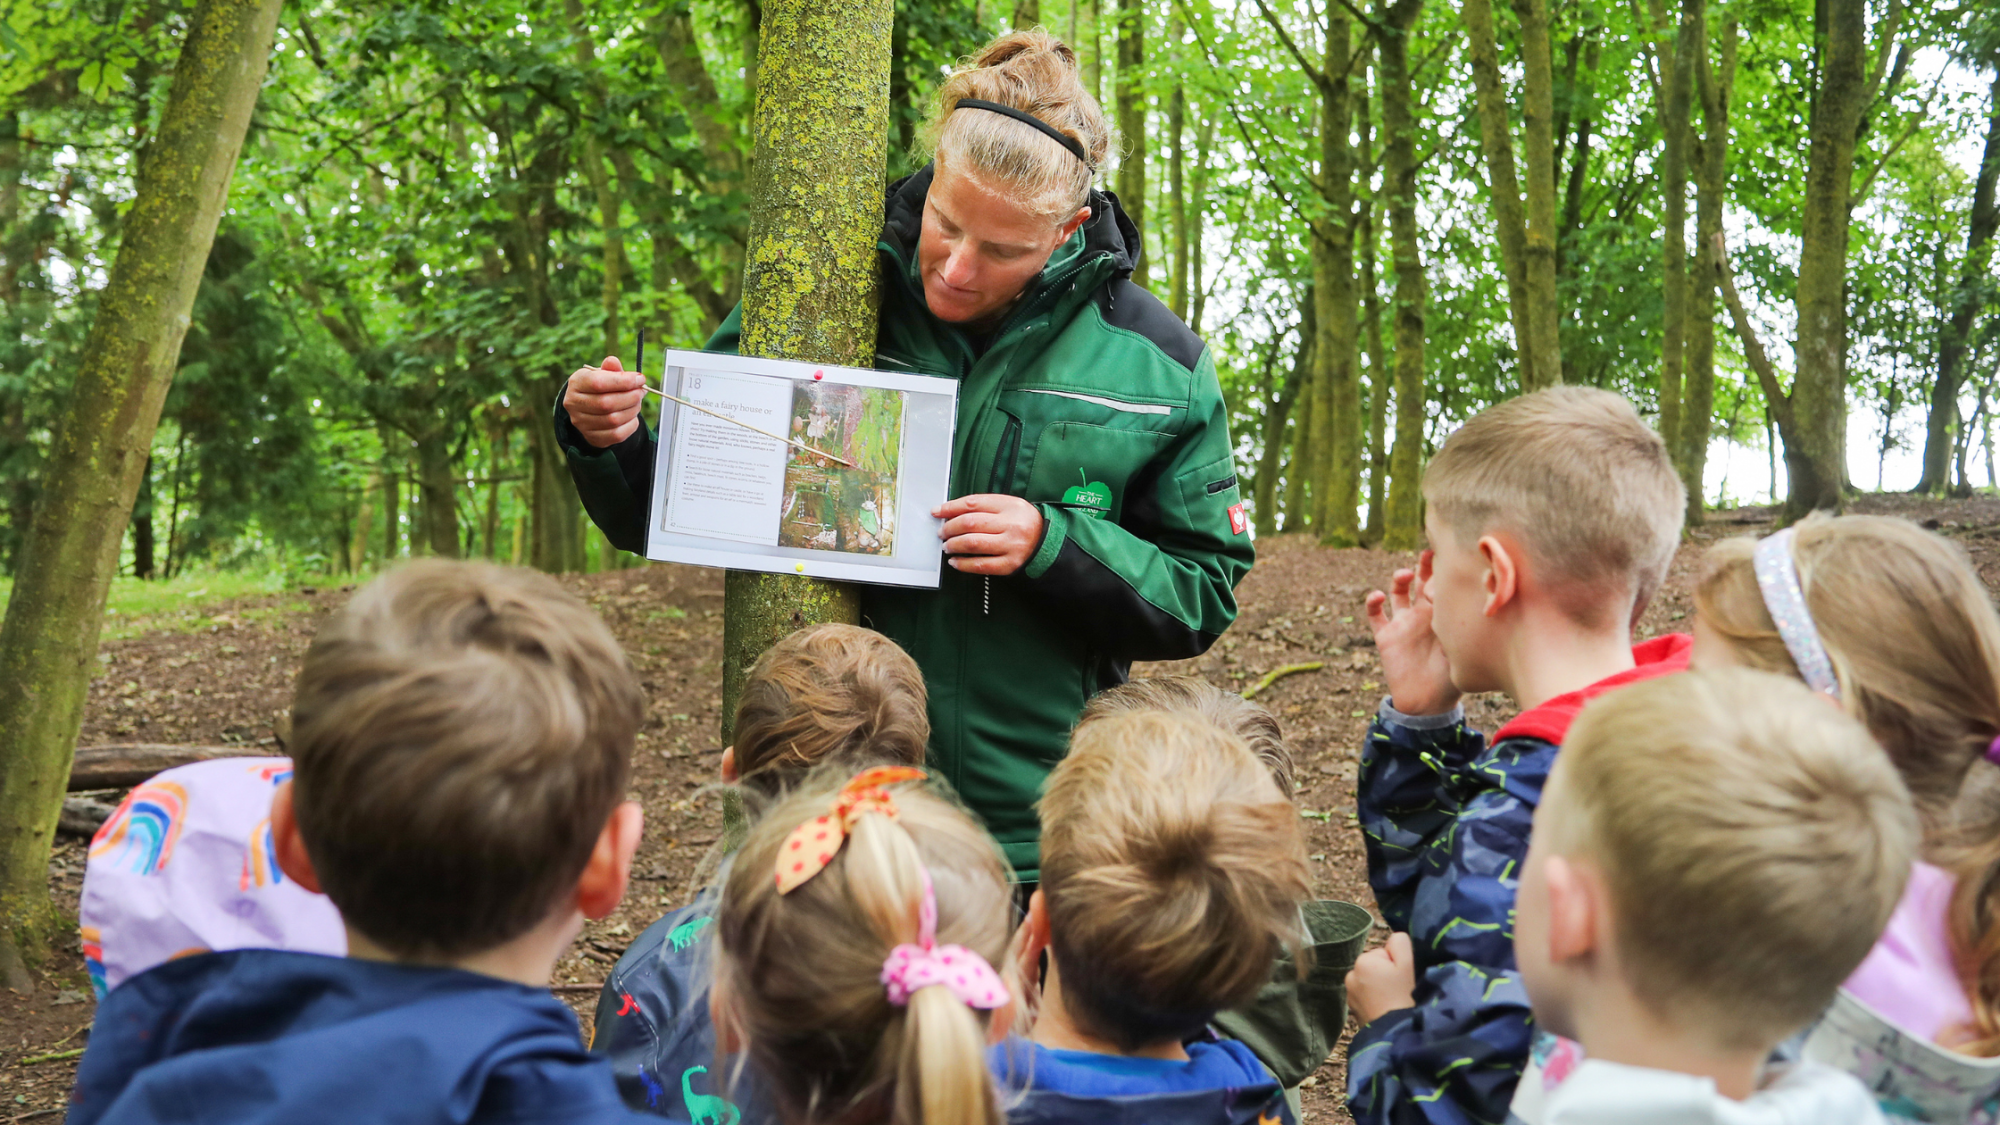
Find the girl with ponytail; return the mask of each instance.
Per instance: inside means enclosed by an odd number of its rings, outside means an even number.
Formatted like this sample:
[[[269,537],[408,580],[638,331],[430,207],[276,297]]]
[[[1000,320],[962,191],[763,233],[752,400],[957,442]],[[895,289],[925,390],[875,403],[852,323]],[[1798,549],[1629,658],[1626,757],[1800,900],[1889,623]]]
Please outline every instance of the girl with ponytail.
[[[824,774],[775,805],[754,827],[731,869],[718,913],[716,962],[710,1004],[720,1047],[747,1058],[785,1125],[1002,1125],[1004,1116],[985,1062],[988,1043],[1011,1019],[1013,987],[995,968],[1007,954],[1013,900],[1006,866],[991,839],[959,808],[921,788],[921,769],[878,766],[830,787]]]

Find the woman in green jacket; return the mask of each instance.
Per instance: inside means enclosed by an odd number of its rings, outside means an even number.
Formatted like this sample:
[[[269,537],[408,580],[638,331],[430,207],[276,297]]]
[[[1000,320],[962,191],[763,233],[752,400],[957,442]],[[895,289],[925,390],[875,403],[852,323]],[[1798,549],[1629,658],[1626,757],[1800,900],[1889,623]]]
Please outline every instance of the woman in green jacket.
[[[864,623],[899,641],[923,669],[931,696],[931,764],[985,820],[1024,882],[1038,877],[1036,798],[1087,698],[1126,679],[1131,661],[1187,658],[1204,652],[1236,616],[1234,589],[1253,561],[1219,386],[1207,347],[1151,293],[1129,281],[1141,253],[1138,232],[1109,193],[1093,189],[1093,175],[1110,146],[1102,111],[1079,81],[1075,53],[1044,31],[1003,36],[945,82],[932,128],[934,164],[889,188],[881,239],[882,299],[875,366],[957,378],[961,387],[949,501],[937,510],[949,567],[936,591],[865,585],[860,596]],[[572,375],[554,418],[585,508],[616,546],[643,553],[656,436],[642,415],[642,379],[610,360]],[[708,344],[711,351],[737,349],[740,306]]]

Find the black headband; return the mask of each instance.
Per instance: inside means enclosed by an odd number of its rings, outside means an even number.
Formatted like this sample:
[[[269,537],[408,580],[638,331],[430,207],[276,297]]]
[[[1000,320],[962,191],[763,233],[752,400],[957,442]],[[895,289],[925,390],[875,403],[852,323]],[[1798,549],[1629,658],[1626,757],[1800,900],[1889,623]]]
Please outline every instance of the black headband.
[[[1014,107],[986,100],[971,98],[961,98],[952,109],[969,108],[982,109],[1009,117],[1029,125],[1057,142],[1094,171],[1094,166],[1089,159],[1082,143],[1062,132],[1036,116]]]

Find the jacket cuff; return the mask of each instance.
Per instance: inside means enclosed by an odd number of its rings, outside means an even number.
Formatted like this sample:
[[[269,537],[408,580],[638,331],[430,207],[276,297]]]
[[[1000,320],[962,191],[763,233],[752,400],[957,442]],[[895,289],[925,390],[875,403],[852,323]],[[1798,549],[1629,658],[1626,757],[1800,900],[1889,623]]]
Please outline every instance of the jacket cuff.
[[[1023,569],[1025,576],[1031,579],[1040,579],[1056,561],[1067,538],[1067,522],[1070,517],[1068,511],[1047,504],[1037,505],[1044,519],[1042,542]]]
[[[1462,704],[1456,705],[1448,712],[1424,715],[1410,715],[1397,710],[1392,703],[1392,697],[1385,695],[1378,708],[1378,719],[1386,726],[1394,726],[1412,730],[1439,730],[1454,727],[1464,721],[1464,710]]]

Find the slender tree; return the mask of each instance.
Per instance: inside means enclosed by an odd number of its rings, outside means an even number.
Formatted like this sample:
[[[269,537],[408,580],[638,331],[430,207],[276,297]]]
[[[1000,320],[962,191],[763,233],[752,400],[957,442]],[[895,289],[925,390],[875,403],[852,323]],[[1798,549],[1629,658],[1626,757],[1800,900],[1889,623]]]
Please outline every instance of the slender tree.
[[[201,0],[192,13],[157,135],[141,156],[132,208],[63,415],[54,432],[47,469],[0,634],[0,871],[0,976],[11,988],[25,984],[29,967],[45,957],[60,927],[46,890],[47,862],[97,650],[105,605],[123,537],[236,162],[266,69],[280,6],[279,0]]]
[[[1377,1],[1383,143],[1383,189],[1389,213],[1395,287],[1393,302],[1395,329],[1394,376],[1396,417],[1383,543],[1391,550],[1414,550],[1423,540],[1421,486],[1426,410],[1424,383],[1426,281],[1421,260],[1416,215],[1416,130],[1413,111],[1415,100],[1409,70],[1408,41],[1423,0]]]
[[[1682,0],[1681,17],[1673,51],[1662,53],[1664,94],[1659,103],[1661,130],[1664,138],[1662,165],[1663,203],[1663,257],[1661,277],[1663,304],[1662,341],[1659,392],[1661,433],[1685,480],[1687,467],[1678,463],[1684,450],[1678,434],[1682,423],[1683,369],[1688,293],[1686,231],[1686,203],[1697,61],[1704,50],[1705,0]],[[1699,493],[1698,479],[1690,490]]]
[[[1145,86],[1145,0],[1119,0],[1116,48],[1115,99],[1118,128],[1124,148],[1117,175],[1117,194],[1121,205],[1139,233],[1142,249],[1147,234],[1147,100]],[[1149,267],[1143,249],[1131,280],[1141,286],[1148,285]]]
[[[1996,73],[1990,92],[1987,127],[1981,161],[1975,183],[1964,257],[1956,289],[1951,296],[1950,314],[1940,330],[1936,379],[1933,385],[1926,431],[1922,475],[1917,491],[1931,493],[1942,492],[1948,482],[1948,465],[1959,393],[1964,376],[1973,323],[1979,308],[1991,296],[1993,283],[1990,272],[1994,234],[2000,227],[2000,202],[1996,202],[1996,181],[2000,181],[2000,60],[1996,60]]]
[[[750,240],[745,281],[742,349],[745,355],[864,366],[873,360],[878,312],[878,258],[888,123],[888,83],[893,0],[766,0],[760,39],[760,91],[753,124],[755,147]],[[726,579],[722,710],[725,729],[732,719],[743,678],[758,655],[778,639],[807,624],[858,620],[859,598],[853,586],[794,576],[731,572]]]
[[[1717,256],[1727,189],[1730,140],[1730,105],[1736,73],[1738,25],[1732,17],[1720,28],[1720,64],[1712,66],[1706,47],[1697,57],[1697,81],[1705,132],[1695,146],[1696,220],[1697,237],[1693,269],[1689,273],[1686,306],[1686,342],[1683,411],[1679,432],[1680,450],[1676,459],[1687,487],[1686,523],[1698,527],[1704,520],[1705,473],[1714,402],[1715,370]]]

